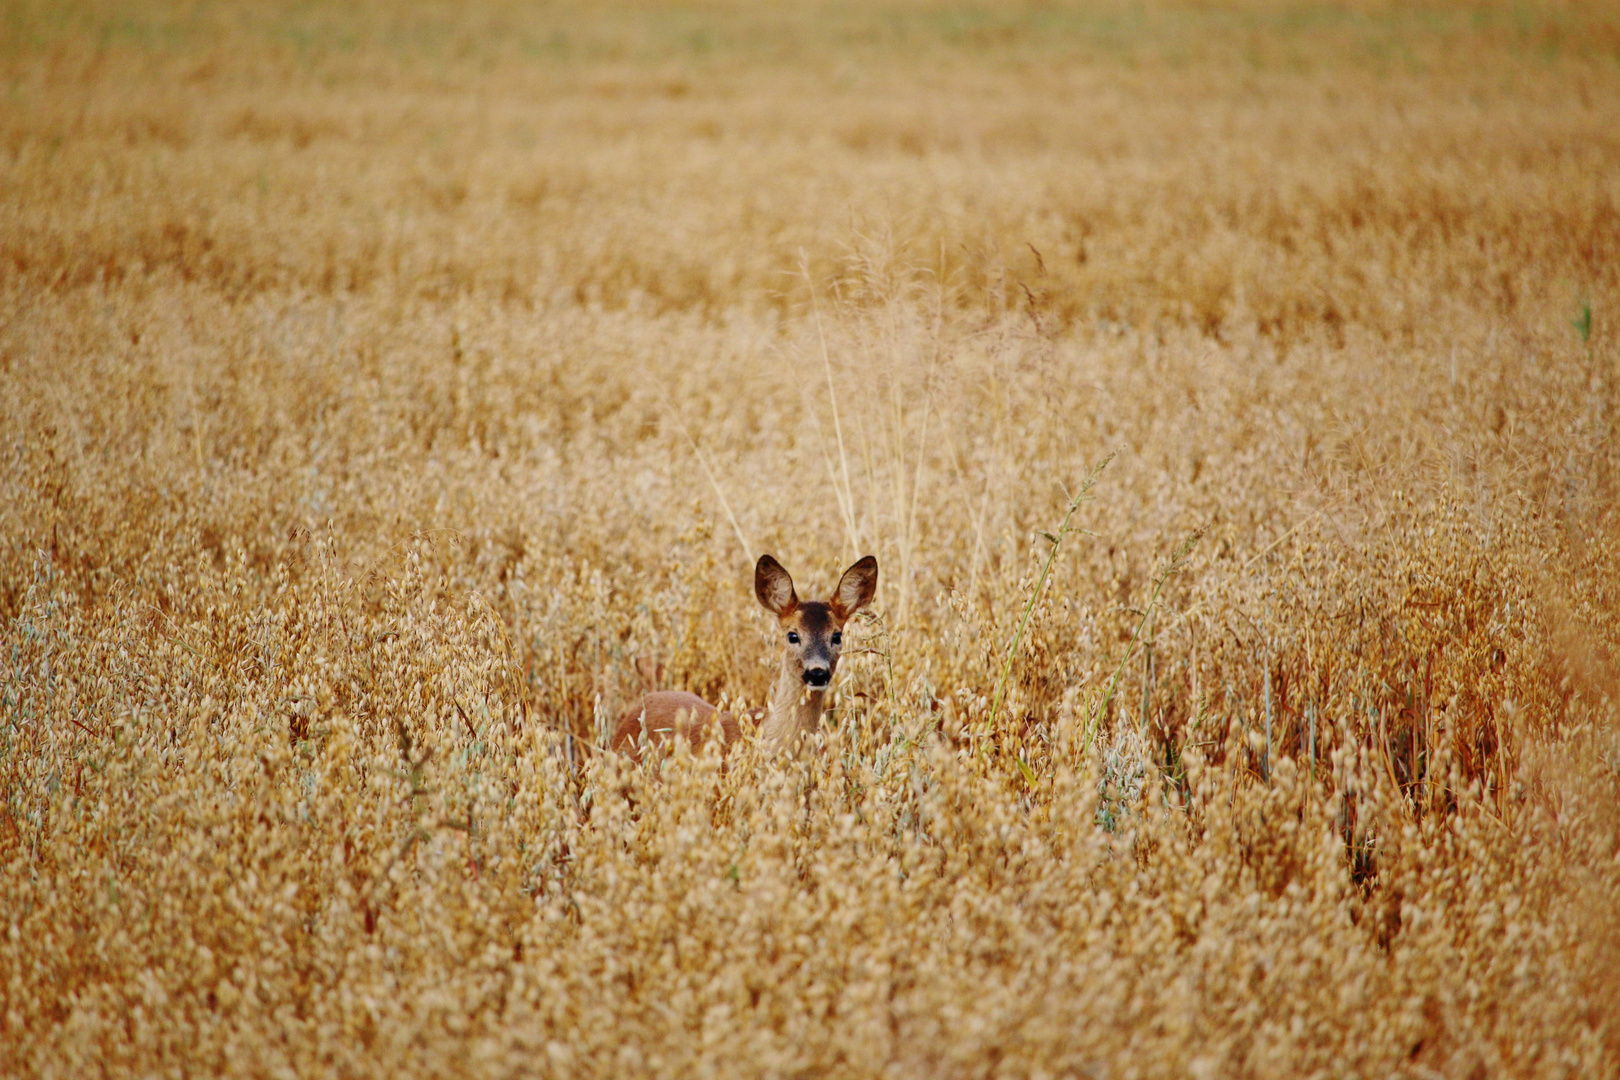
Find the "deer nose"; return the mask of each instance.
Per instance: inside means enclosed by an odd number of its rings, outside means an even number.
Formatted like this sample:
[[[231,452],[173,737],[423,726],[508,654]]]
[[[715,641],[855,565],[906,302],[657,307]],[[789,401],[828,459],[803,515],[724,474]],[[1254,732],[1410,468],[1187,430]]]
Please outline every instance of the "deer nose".
[[[807,667],[803,674],[803,680],[807,685],[815,687],[823,687],[829,684],[832,672],[826,667]]]

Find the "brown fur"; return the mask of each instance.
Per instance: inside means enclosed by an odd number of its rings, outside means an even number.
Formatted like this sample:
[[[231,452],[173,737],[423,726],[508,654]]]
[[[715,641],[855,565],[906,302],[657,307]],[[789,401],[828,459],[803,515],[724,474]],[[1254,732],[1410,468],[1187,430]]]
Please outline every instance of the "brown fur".
[[[763,555],[756,566],[755,591],[760,603],[778,617],[785,644],[780,667],[767,710],[750,710],[745,716],[771,746],[787,748],[819,727],[839,653],[837,638],[850,616],[871,601],[876,589],[877,563],[869,555],[846,570],[828,601],[799,601],[789,575],[771,555]],[[648,694],[620,718],[609,747],[639,762],[643,747],[660,746],[678,736],[700,749],[711,733],[718,730],[723,754],[740,738],[744,727],[732,713],[723,712],[697,695],[682,691],[658,691]],[[806,671],[825,673],[825,681],[813,683],[806,681]],[[797,643],[786,640],[790,632],[797,636]]]
[[[740,737],[741,727],[733,714],[721,711],[697,695],[683,691],[657,691],[644,696],[634,708],[621,716],[610,744],[611,748],[639,763],[643,746],[660,746],[672,736],[684,738],[699,750],[710,734],[718,725],[723,753]]]

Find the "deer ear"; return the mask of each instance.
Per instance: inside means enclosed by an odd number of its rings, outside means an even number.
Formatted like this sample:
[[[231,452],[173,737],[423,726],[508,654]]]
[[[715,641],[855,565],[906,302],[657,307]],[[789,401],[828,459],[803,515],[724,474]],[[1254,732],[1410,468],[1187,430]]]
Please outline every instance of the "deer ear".
[[[787,617],[799,604],[790,574],[771,556],[767,554],[761,556],[756,565],[755,580],[756,596],[763,607],[779,617]]]
[[[835,614],[845,621],[857,611],[869,604],[875,595],[878,568],[875,557],[868,555],[851,566],[842,576],[830,602]]]

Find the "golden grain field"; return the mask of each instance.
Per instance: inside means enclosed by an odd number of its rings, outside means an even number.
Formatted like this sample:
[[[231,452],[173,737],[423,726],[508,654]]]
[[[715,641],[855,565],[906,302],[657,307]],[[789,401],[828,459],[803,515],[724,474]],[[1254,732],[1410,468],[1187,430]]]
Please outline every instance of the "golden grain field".
[[[1620,16],[1609,3],[1008,2],[192,3],[3,0],[0,15],[0,1067],[3,1077],[1597,1077],[1620,1075]],[[763,704],[779,650],[776,624],[753,599],[752,560],[769,551],[818,597],[861,554],[881,565],[875,614],[855,620],[822,734],[797,756],[676,752],[635,767],[604,749],[617,717],[650,688],[690,689],[731,707]]]

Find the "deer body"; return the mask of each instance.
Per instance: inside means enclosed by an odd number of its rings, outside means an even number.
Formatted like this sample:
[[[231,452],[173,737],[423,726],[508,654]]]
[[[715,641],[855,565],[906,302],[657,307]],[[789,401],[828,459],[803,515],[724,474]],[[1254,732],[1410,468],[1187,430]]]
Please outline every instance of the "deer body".
[[[746,713],[769,748],[788,748],[817,729],[825,712],[827,695],[839,656],[844,625],[855,612],[870,602],[876,589],[877,563],[871,555],[860,560],[846,571],[827,601],[800,601],[787,571],[770,555],[763,555],[756,566],[754,592],[762,605],[778,617],[785,640],[781,664],[767,708]],[[643,746],[656,746],[679,736],[699,748],[711,734],[718,734],[723,752],[737,741],[743,729],[737,718],[689,692],[659,691],[647,695],[619,720],[610,747],[638,761]]]

